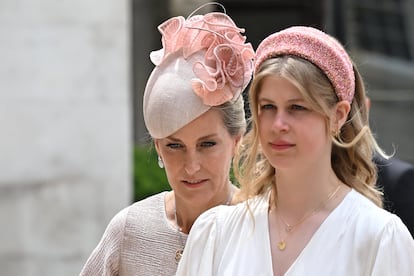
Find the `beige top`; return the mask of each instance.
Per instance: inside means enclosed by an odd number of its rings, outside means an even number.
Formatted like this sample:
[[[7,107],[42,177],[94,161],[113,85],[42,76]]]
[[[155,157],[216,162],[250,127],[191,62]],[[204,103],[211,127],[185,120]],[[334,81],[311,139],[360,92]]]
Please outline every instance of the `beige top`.
[[[81,275],[120,275],[124,276],[131,275],[175,275],[177,264],[175,259],[176,251],[183,248],[187,238],[187,234],[179,233],[175,227],[168,223],[165,210],[165,196],[167,192],[162,192],[133,204],[119,212],[110,222],[101,240],[88,259],[80,274]]]

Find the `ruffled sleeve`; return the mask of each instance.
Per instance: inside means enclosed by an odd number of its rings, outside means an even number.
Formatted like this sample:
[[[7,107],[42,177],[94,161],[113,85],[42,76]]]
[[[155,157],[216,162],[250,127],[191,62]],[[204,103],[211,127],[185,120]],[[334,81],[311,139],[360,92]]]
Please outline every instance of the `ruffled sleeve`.
[[[376,276],[387,276],[391,275],[410,276],[414,275],[414,241],[405,225],[402,222],[399,217],[393,215],[393,218],[385,227],[379,242],[378,245],[378,252],[371,275]]]
[[[219,242],[218,239],[219,235],[218,234],[217,216],[220,208],[220,206],[207,211],[198,217],[192,228],[186,244],[182,259],[179,264],[176,275],[183,276],[206,275],[213,275],[215,274],[213,270],[214,266],[214,253]]]
[[[127,207],[114,216],[108,225],[99,243],[89,257],[80,274],[80,276],[96,275],[115,276],[120,274],[120,254],[122,241],[124,234],[124,229],[129,208]]]

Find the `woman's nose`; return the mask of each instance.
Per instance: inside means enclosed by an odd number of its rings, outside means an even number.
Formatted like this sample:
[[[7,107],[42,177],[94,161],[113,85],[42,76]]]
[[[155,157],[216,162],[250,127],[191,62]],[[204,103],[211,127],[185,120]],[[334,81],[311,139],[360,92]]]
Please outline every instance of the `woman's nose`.
[[[185,170],[187,174],[192,175],[196,173],[196,172],[200,170],[201,166],[198,154],[193,152],[188,152],[186,157],[185,164]]]
[[[286,114],[282,112],[278,112],[275,116],[273,122],[273,128],[278,131],[287,131],[289,128],[289,126]]]

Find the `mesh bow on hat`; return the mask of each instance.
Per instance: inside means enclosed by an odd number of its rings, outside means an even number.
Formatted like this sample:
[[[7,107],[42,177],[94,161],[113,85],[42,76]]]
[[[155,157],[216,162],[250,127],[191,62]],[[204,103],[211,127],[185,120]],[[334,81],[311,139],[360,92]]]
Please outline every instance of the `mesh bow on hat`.
[[[254,56],[254,52],[250,43],[245,43],[246,38],[240,34],[245,30],[237,27],[230,17],[224,13],[214,12],[204,15],[195,15],[186,20],[181,16],[172,18],[161,24],[158,28],[162,36],[163,49],[152,52],[150,56],[151,60],[156,66],[152,72],[145,88],[143,108],[145,122],[148,130],[153,138],[164,138],[172,134],[207,111],[213,106],[217,106],[229,101],[233,101],[237,99],[250,81],[253,69],[252,60]]]

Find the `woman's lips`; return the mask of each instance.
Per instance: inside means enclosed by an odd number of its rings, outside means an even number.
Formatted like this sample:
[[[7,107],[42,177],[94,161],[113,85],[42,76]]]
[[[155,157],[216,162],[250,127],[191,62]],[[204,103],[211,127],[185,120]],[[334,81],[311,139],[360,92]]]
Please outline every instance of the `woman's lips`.
[[[200,179],[198,180],[183,180],[183,183],[187,185],[188,186],[195,187],[203,185],[207,180],[205,179]]]
[[[294,144],[283,141],[274,141],[276,142],[271,142],[270,144],[273,149],[280,150],[284,150],[292,148],[294,145]]]

